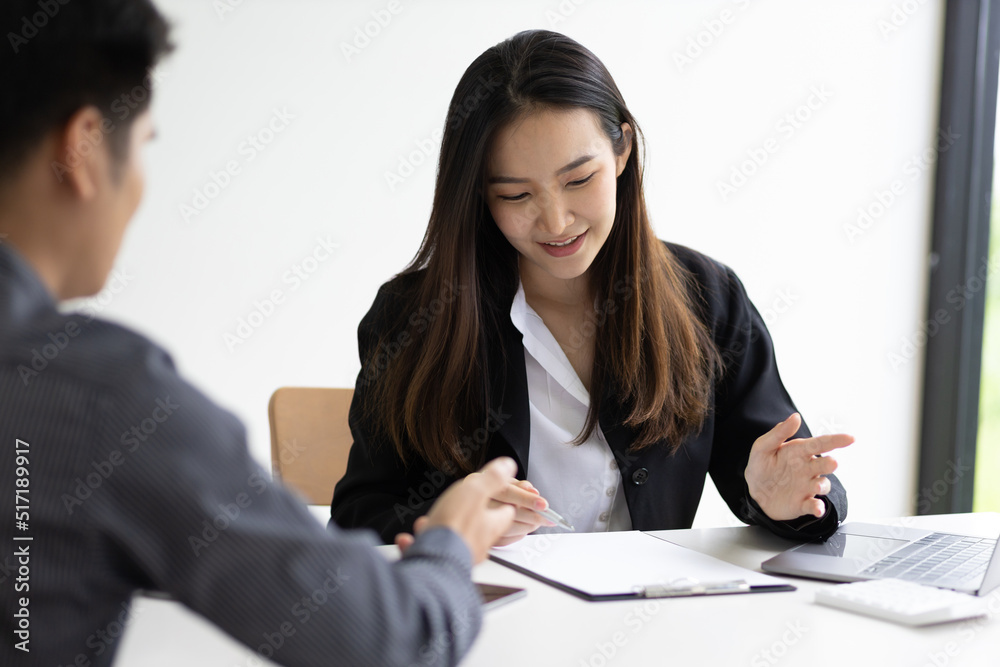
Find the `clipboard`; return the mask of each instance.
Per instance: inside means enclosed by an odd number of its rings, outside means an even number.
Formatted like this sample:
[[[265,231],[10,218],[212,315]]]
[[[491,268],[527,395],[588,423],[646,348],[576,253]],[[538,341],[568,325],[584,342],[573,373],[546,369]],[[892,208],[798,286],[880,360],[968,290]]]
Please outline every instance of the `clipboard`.
[[[776,577],[746,569],[639,531],[600,533],[542,534],[530,535],[512,545],[491,549],[491,560],[587,601],[606,601],[795,591],[795,587]]]

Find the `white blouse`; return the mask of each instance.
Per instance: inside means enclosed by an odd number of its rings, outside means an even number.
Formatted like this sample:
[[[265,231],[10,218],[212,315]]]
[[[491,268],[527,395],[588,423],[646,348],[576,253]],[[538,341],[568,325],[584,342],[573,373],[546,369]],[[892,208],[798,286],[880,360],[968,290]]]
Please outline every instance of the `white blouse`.
[[[631,529],[632,525],[617,464],[599,424],[588,439],[580,445],[570,444],[584,428],[591,397],[562,349],[541,318],[525,300],[523,286],[519,286],[511,308],[511,321],[523,335],[530,417],[529,458],[526,464],[527,478],[549,502],[552,509],[560,514],[580,532],[596,532]],[[535,533],[562,532],[562,528],[542,526]]]

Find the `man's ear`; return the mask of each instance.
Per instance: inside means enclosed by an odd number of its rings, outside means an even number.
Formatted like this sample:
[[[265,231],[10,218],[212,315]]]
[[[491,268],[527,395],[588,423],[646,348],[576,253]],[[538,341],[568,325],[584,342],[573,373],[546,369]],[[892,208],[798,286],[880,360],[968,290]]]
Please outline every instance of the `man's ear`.
[[[76,196],[85,200],[91,199],[97,195],[102,176],[108,168],[109,153],[104,128],[106,121],[102,113],[95,106],[86,106],[76,111],[66,124],[57,140],[55,148],[56,158],[52,163],[52,169],[58,181],[67,184]]]
[[[616,156],[616,177],[620,176],[623,172],[631,152],[633,144],[633,131],[628,123],[622,123],[621,127],[626,144],[625,148],[621,154]]]

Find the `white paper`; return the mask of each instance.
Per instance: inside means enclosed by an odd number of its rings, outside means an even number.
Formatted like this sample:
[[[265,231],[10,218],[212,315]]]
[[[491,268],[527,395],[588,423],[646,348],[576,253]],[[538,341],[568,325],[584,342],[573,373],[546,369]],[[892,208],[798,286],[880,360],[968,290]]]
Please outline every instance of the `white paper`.
[[[675,586],[743,580],[752,586],[785,585],[784,580],[743,568],[638,531],[623,532],[577,533],[530,535],[510,546],[493,548],[490,553],[498,558],[536,573],[541,576],[591,595],[615,595],[632,593],[649,586]]]

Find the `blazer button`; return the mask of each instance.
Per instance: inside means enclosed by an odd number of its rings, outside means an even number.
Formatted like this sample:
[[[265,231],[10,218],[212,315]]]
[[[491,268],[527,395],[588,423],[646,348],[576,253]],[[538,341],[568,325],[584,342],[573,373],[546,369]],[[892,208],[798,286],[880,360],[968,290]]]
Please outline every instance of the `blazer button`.
[[[632,476],[632,480],[635,485],[641,485],[645,484],[648,480],[649,476],[649,471],[645,468],[641,468],[635,471]]]

